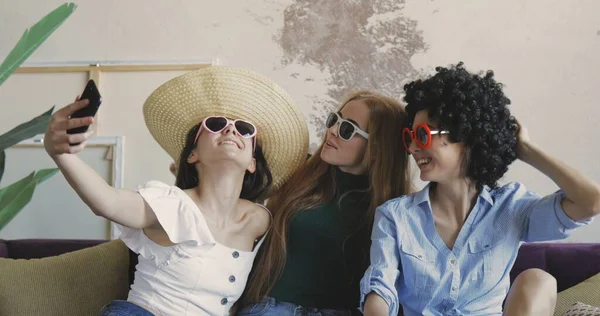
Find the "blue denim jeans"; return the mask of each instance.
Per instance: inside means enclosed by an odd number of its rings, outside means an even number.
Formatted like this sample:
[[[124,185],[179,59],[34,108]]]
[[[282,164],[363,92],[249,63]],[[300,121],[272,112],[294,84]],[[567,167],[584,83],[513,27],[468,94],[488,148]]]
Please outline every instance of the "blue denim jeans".
[[[245,306],[238,311],[237,316],[259,316],[257,315],[266,316],[345,316],[360,315],[359,309],[353,310],[348,310],[321,309],[305,307],[291,303],[279,301],[271,297],[267,297],[257,304]]]
[[[151,312],[137,305],[127,301],[121,300],[115,300],[110,303],[102,308],[99,315],[102,316],[155,316]]]

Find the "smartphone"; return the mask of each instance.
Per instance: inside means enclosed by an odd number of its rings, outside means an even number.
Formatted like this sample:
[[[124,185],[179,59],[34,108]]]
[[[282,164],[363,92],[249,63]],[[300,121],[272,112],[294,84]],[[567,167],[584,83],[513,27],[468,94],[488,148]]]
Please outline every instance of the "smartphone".
[[[87,83],[85,88],[83,92],[80,97],[80,101],[85,99],[89,100],[89,104],[83,108],[75,112],[71,116],[71,118],[80,118],[92,116],[93,117],[95,116],[102,102],[102,98],[96,85],[94,80],[90,79]],[[87,126],[83,126],[67,130],[67,134],[73,134],[84,133],[88,131],[89,125],[85,125]],[[71,144],[72,146],[79,145],[78,144]]]

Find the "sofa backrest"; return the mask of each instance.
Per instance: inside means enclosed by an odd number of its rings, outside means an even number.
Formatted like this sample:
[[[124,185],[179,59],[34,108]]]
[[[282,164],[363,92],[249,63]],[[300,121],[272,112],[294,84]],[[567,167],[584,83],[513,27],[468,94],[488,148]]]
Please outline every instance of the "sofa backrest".
[[[107,241],[108,240],[91,240],[59,239],[27,239],[5,240],[0,240],[0,257],[4,258],[23,259],[29,259],[50,257],[98,245]]]
[[[538,268],[546,271],[556,278],[559,292],[575,285],[599,273],[600,273],[600,243],[572,243],[528,243],[521,246],[516,262],[511,271],[511,282],[523,271],[530,268]]]
[[[4,240],[0,240],[0,258],[8,258],[8,249],[5,241]]]

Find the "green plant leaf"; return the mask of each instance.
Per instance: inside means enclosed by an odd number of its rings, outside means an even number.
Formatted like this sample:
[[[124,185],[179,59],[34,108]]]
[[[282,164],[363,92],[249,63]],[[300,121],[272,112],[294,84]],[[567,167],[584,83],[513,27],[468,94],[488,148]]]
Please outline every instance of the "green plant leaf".
[[[0,135],[0,152],[8,148],[17,144],[22,141],[35,136],[43,133],[46,131],[54,109],[54,106],[49,110],[29,121],[21,124],[4,134]]]
[[[71,14],[77,6],[73,3],[65,3],[49,13],[31,27],[25,31],[15,46],[8,55],[0,66],[0,85],[40,46]]]
[[[59,171],[57,168],[50,168],[46,169],[42,169],[36,172],[35,171],[22,179],[4,188],[0,189],[0,231],[31,201],[36,186],[40,183],[48,179]]]
[[[2,179],[5,167],[5,162],[6,156],[5,151],[1,151],[0,154],[0,182],[1,180]]]
[[[58,172],[60,170],[57,168],[47,168],[45,169],[41,169],[37,171],[34,178],[35,182],[36,185],[47,180],[48,179]]]
[[[32,173],[20,180],[0,190],[0,230],[7,225],[30,200],[33,194],[34,189],[35,188],[29,185],[33,180],[35,172]]]

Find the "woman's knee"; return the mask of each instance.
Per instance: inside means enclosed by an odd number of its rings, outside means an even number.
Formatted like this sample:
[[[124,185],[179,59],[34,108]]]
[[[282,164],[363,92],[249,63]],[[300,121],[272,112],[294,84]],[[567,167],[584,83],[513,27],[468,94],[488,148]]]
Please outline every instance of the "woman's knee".
[[[539,308],[544,308],[540,305],[546,306],[553,311],[557,296],[557,281],[552,275],[541,269],[528,269],[519,274],[512,286],[509,295],[524,304],[529,305],[529,304],[538,305]],[[531,306],[530,307],[535,309],[537,307]]]
[[[556,280],[553,276],[541,269],[529,269],[519,274],[512,285],[506,302],[504,315],[552,315],[554,311],[557,297],[557,285]]]
[[[534,288],[539,291],[543,291],[548,293],[552,293],[556,294],[557,290],[557,281],[552,275],[545,271],[537,268],[533,268],[524,271],[518,275],[514,282],[515,285],[518,284],[527,288]]]

